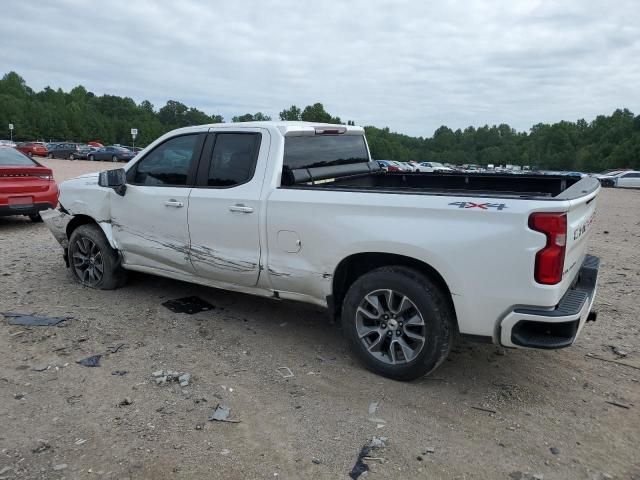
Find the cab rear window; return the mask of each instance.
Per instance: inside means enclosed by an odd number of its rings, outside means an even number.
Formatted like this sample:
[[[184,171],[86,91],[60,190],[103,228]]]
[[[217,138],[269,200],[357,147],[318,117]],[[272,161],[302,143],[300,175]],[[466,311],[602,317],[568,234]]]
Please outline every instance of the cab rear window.
[[[312,168],[369,162],[369,156],[363,135],[314,135],[312,136],[297,136],[285,137],[284,160],[284,166],[292,170],[304,168]]]

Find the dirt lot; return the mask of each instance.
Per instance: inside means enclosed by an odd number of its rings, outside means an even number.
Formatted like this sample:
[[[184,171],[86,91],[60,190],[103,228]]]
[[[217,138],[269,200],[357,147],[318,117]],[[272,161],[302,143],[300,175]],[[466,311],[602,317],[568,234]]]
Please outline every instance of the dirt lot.
[[[599,321],[587,325],[576,345],[560,351],[502,351],[493,346],[461,343],[446,363],[430,377],[410,383],[390,381],[363,370],[349,354],[339,332],[320,309],[299,304],[262,299],[143,275],[132,275],[126,288],[115,291],[94,291],[74,284],[62,260],[61,250],[44,225],[21,218],[0,218],[0,310],[73,317],[57,327],[13,327],[0,317],[0,478],[214,478],[237,479],[272,478],[347,478],[361,448],[375,436],[388,437],[387,446],[371,451],[368,478],[491,479],[640,479],[640,224],[640,191],[603,190],[590,250],[603,259],[596,307]],[[217,307],[213,311],[192,315],[171,313],[161,302],[195,294]],[[55,171],[57,180],[114,164],[45,160]],[[192,373],[191,385],[181,388],[176,382],[157,386],[150,375],[161,368]],[[234,424],[206,420],[217,403],[229,405]],[[76,361],[98,353],[104,354],[100,368],[81,367]],[[295,377],[283,379],[276,368],[289,366]],[[106,353],[123,343],[117,353]]]

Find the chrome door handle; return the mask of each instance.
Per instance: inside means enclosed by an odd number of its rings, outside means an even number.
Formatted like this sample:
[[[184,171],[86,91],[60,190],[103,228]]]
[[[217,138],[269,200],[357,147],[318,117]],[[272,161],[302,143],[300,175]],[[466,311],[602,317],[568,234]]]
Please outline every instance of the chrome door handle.
[[[230,212],[247,213],[253,213],[254,209],[252,207],[248,207],[242,204],[237,204],[229,207]]]
[[[175,199],[171,199],[169,200],[164,202],[164,205],[169,207],[182,208],[184,205],[184,203],[176,200]]]

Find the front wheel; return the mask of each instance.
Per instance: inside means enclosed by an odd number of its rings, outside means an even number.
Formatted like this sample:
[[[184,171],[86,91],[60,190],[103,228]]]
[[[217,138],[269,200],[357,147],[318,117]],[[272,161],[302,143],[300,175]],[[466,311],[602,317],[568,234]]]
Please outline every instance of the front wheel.
[[[69,156],[69,160],[73,161],[74,159],[75,161],[75,156],[74,154],[70,154]]]
[[[46,156],[50,159],[53,159],[54,157],[52,153],[50,153]]]
[[[37,223],[39,223],[43,221],[42,217],[41,217],[40,213],[33,213],[35,214],[30,214],[28,215],[32,222]]]
[[[112,155],[112,162],[116,162],[118,161],[118,157],[114,155],[113,157]]]
[[[74,230],[70,237],[68,251],[71,269],[74,276],[81,284],[89,287],[107,290],[118,288],[126,282],[126,272],[122,267],[118,254],[109,244],[103,232],[96,224],[85,224]]]
[[[418,271],[402,266],[391,266],[379,268],[363,275],[354,282],[345,296],[342,312],[342,325],[351,348],[366,368],[380,375],[399,380],[411,380],[432,372],[445,360],[451,348],[454,336],[455,315],[448,294]]]
[[[92,155],[88,155],[88,157],[87,157],[89,161],[94,161],[95,159],[96,158]]]

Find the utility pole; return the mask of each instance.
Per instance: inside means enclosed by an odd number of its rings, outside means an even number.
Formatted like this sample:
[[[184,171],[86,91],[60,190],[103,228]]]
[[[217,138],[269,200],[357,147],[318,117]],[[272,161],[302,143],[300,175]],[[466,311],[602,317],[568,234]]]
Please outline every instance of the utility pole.
[[[12,141],[13,136],[12,136],[14,128],[14,124],[10,123],[9,124],[10,138],[11,143]]]
[[[131,129],[132,143],[132,147],[135,148],[135,140],[138,133],[138,129],[134,128]]]

